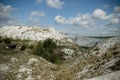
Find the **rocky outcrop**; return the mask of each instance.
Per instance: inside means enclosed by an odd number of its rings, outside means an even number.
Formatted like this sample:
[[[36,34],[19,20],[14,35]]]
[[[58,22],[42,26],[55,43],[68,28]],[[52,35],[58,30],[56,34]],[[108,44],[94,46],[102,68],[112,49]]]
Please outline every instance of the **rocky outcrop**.
[[[94,78],[90,79],[84,79],[87,80],[120,80],[120,71],[115,71],[117,72],[114,72],[110,74],[105,75]]]
[[[0,28],[0,36],[13,38],[14,39],[20,39],[25,40],[23,39],[30,40],[38,40],[36,41],[40,40],[44,40],[48,38],[51,38],[59,40],[65,38],[65,35],[61,34],[52,27],[46,28],[34,27],[20,26],[4,26]]]

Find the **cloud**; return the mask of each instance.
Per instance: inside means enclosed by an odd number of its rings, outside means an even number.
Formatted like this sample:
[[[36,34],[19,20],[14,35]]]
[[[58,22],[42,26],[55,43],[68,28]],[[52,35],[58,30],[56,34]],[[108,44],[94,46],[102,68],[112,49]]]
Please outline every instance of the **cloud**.
[[[120,12],[120,6],[116,6],[114,9],[115,12]]]
[[[33,24],[37,24],[40,23],[40,19],[39,18],[29,17],[29,21],[33,23]]]
[[[75,16],[71,17],[67,19],[64,19],[66,18],[59,15],[58,14],[55,18],[55,22],[59,24],[67,24],[71,25],[76,26],[88,27],[94,25],[93,20],[90,14],[86,14],[80,15],[82,14],[78,14]]]
[[[107,20],[109,23],[109,25],[120,24],[120,7],[119,6],[115,6],[117,7],[114,7],[114,12],[110,14],[106,14],[108,13],[102,10],[103,9],[98,9],[94,10],[94,12],[92,14],[94,18],[102,20]]]
[[[40,21],[40,17],[45,17],[47,15],[42,11],[34,10],[36,11],[33,11],[31,12],[29,17],[28,20],[30,23],[31,21],[30,25],[39,25]]]
[[[62,8],[62,7],[64,3],[64,2],[59,1],[61,0],[46,0],[47,5],[50,7],[54,8],[58,8],[58,9]]]
[[[118,6],[116,7],[114,7],[114,12],[108,15],[109,16],[108,19],[109,23],[106,25],[110,25],[108,26],[113,25],[119,25],[120,27],[120,7]]]
[[[9,5],[3,5],[1,2],[0,4],[0,22],[1,24],[6,23],[9,19],[10,21],[11,16],[12,18],[11,14],[13,10],[13,8]]]
[[[11,19],[5,24],[8,25],[26,25],[24,24],[26,20],[18,19]]]
[[[59,24],[65,24],[66,23],[66,19],[63,17],[59,15],[58,14],[55,18],[55,22]]]
[[[108,34],[110,33],[106,31],[101,33],[104,35]]]
[[[78,14],[75,16],[70,18],[65,22],[68,24],[74,25],[75,26],[79,26],[88,27],[93,25],[94,24],[90,14],[85,13],[87,14],[81,14],[83,15],[79,14]]]
[[[120,22],[119,18],[111,18],[110,21],[111,24],[119,24]]]
[[[104,20],[107,19],[107,13],[101,9],[97,9],[93,12],[92,16],[93,14],[93,18],[94,16],[95,18]]]
[[[108,30],[115,31],[120,30],[120,28],[111,28]]]
[[[95,26],[95,25],[98,26],[102,24],[100,23],[105,23],[101,25],[105,26],[109,26],[118,25],[120,26],[120,13],[118,13],[120,7],[116,6],[118,7],[115,7],[113,13],[109,14],[106,14],[108,13],[101,9],[95,9],[91,14],[87,13],[82,14],[78,13],[77,15],[67,18],[64,17],[60,15],[57,15],[55,18],[55,22],[58,24],[66,24],[74,26],[86,27]],[[117,10],[117,14],[116,12]]]
[[[30,16],[38,16],[36,17],[46,16],[46,14],[42,11],[43,12],[37,11],[32,11],[30,14]]]
[[[57,0],[36,0],[36,3],[40,4],[41,2],[45,1],[48,6],[52,8],[54,8],[61,9],[64,3],[63,1]]]
[[[111,26],[116,25],[120,25],[120,7],[118,6],[116,6],[115,8],[114,6],[114,10],[113,8],[114,12],[108,15],[107,14],[106,12],[101,9],[98,9],[93,12],[93,16],[102,20],[105,20],[109,22],[105,25]]]

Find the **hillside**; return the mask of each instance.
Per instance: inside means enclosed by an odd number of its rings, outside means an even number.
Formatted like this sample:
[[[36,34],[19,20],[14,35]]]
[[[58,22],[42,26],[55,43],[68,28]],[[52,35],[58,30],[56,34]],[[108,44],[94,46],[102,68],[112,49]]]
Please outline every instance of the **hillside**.
[[[52,38],[57,39],[59,40],[64,38],[66,36],[61,34],[52,27],[46,28],[34,27],[20,26],[4,26],[0,28],[0,36],[5,36],[15,39],[20,39],[25,40],[23,39],[30,40],[38,40],[36,41],[40,40],[44,40],[48,38]]]
[[[59,32],[52,28],[40,28],[36,27],[12,26],[5,26],[1,28],[0,29],[0,76],[0,80],[104,80],[109,79],[114,80],[120,80],[120,74],[117,73],[120,73],[120,37],[114,37],[102,39],[98,38],[97,39],[93,38],[85,37],[78,40],[85,43],[84,47],[88,47],[89,44],[94,44],[94,46],[89,46],[89,48],[83,48],[83,45],[77,44],[73,41],[65,36],[64,34],[60,34]],[[48,39],[51,38],[53,39]]]
[[[104,54],[108,52],[107,51],[113,48],[116,48],[114,49],[119,48],[120,48],[120,38],[118,37],[114,37],[116,38],[111,38],[102,42],[97,45],[96,46],[92,51],[92,54],[95,54],[99,56]]]
[[[84,59],[83,56],[81,60],[77,65],[78,66],[79,64],[79,68],[80,67],[83,62],[84,64],[83,70],[77,73],[76,76],[77,74],[77,79],[86,78],[88,79],[91,78],[104,75],[106,74],[115,72],[120,70],[120,37],[113,37],[115,38],[110,38],[99,43],[91,50],[85,54],[82,55],[84,55]],[[99,79],[101,80],[106,80],[108,78],[106,76],[106,79],[105,78],[103,79]],[[120,76],[120,75],[114,75],[114,77],[116,76]],[[120,78],[118,77],[119,78],[115,80],[119,80]],[[79,70],[81,69],[77,69]]]
[[[109,74],[98,77],[90,79],[86,79],[89,80],[119,80],[120,78],[120,74],[119,76],[120,72],[120,71],[119,71]]]

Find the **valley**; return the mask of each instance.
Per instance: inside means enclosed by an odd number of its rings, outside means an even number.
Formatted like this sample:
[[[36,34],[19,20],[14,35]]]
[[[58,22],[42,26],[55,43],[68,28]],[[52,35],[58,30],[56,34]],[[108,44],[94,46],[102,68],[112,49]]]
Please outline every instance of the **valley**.
[[[51,27],[49,28],[30,27],[24,26],[5,26],[0,28],[0,80],[119,80],[120,78],[120,37],[102,37],[104,38],[96,37],[89,37],[85,36],[81,37],[78,36],[74,38],[64,34],[59,33],[58,31]]]

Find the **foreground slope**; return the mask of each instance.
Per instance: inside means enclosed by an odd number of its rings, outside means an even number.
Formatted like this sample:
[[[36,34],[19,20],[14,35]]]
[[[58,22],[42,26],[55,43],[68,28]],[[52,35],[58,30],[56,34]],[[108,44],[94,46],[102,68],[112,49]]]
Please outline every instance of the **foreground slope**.
[[[98,77],[90,79],[85,79],[88,80],[120,80],[120,71],[119,71],[109,74]]]

